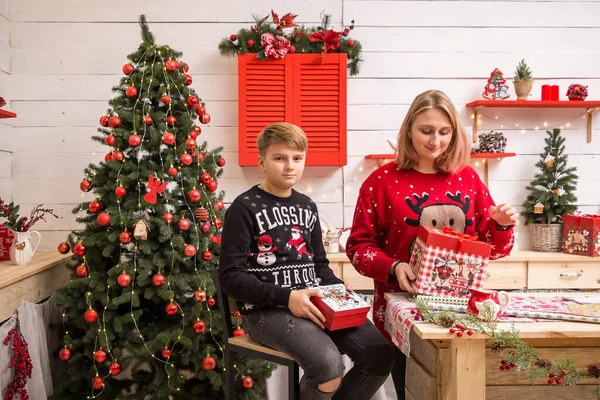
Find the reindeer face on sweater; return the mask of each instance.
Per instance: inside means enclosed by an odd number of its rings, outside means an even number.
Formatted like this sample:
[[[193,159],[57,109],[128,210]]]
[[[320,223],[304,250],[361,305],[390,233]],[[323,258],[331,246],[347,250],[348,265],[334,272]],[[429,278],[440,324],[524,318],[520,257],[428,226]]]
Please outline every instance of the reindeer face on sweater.
[[[446,197],[459,204],[447,203],[430,204],[425,206],[422,205],[431,197],[426,193],[422,193],[420,197],[418,194],[413,194],[414,203],[409,196],[405,200],[410,209],[414,211],[417,216],[416,218],[405,218],[405,223],[410,226],[417,226],[421,225],[433,227],[440,229],[447,226],[460,233],[464,233],[467,226],[471,226],[473,222],[472,218],[467,219],[466,215],[470,207],[470,199],[467,195],[462,200],[462,193],[459,191],[454,194],[446,191]]]

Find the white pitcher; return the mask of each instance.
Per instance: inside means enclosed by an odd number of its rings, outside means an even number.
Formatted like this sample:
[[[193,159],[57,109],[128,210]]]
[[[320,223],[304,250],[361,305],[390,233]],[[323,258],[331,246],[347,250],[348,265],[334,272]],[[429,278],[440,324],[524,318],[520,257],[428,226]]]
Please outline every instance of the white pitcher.
[[[39,246],[41,242],[41,235],[38,231],[16,232],[13,231],[14,235],[14,240],[11,247],[10,252],[10,258],[14,265],[26,265],[30,263],[35,252]],[[38,236],[38,240],[37,245],[33,249],[30,240],[30,234],[34,234]]]

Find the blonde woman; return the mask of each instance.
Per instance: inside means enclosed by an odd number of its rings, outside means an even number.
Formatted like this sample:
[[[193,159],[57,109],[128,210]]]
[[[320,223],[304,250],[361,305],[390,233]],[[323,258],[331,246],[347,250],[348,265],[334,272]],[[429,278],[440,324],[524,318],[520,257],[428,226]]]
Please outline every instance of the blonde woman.
[[[417,278],[408,265],[411,249],[421,224],[440,228],[447,226],[460,233],[475,235],[493,245],[492,258],[499,258],[509,254],[513,244],[513,228],[518,222],[518,215],[513,207],[506,205],[496,206],[487,189],[475,171],[469,166],[470,144],[455,107],[443,91],[431,90],[418,95],[411,105],[403,122],[398,136],[395,162],[384,165],[373,172],[364,182],[359,193],[351,232],[347,244],[347,254],[355,268],[362,274],[375,280],[374,318],[376,327],[390,340],[389,336],[384,330],[384,323],[386,303],[383,293],[397,291],[414,292],[413,282]],[[395,347],[396,359],[392,374],[399,400],[404,398],[406,357]]]

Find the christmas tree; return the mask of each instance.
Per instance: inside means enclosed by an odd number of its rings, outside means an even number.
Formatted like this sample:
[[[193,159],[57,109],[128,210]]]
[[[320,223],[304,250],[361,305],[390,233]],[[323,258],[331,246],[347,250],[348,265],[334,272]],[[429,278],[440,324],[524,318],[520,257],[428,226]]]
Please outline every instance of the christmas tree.
[[[534,223],[561,223],[563,214],[573,213],[577,208],[575,204],[577,200],[575,193],[577,182],[576,168],[567,166],[568,157],[565,153],[565,138],[560,134],[561,130],[556,128],[551,131],[547,131],[548,136],[545,140],[546,144],[544,150],[540,155],[540,159],[536,164],[540,171],[536,173],[533,180],[526,188],[530,192],[523,204],[524,209],[521,214],[526,218],[525,224]]]
[[[57,293],[56,304],[63,310],[64,346],[57,355],[65,361],[65,369],[55,383],[55,398],[144,399],[223,399],[224,393],[222,380],[224,335],[211,274],[218,266],[220,231],[224,210],[222,190],[217,196],[217,180],[222,174],[225,161],[220,155],[221,149],[208,150],[206,141],[198,145],[197,138],[202,129],[194,122],[197,117],[203,125],[211,121],[205,105],[190,86],[192,79],[188,74],[188,65],[180,61],[181,53],[168,47],[156,44],[144,16],[140,16],[143,41],[123,68],[124,76],[115,88],[108,112],[100,118],[100,127],[93,139],[111,147],[103,162],[88,165],[80,188],[85,192],[92,191],[96,198],[73,209],[84,228],[69,235],[68,242],[59,244],[59,251],[66,254],[71,248],[74,254],[69,265],[73,273],[71,281]],[[263,361],[241,358],[236,361],[238,399],[259,399],[265,388],[265,379],[271,374],[271,365]],[[235,316],[234,322],[239,325],[241,320]]]

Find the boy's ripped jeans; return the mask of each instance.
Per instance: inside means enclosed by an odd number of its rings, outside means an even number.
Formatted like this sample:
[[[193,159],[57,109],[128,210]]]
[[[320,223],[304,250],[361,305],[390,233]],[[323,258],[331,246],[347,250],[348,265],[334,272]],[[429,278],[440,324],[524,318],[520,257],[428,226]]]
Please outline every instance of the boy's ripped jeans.
[[[247,331],[254,340],[265,345],[288,354],[297,362],[304,371],[304,375],[300,383],[300,400],[350,399],[363,400],[370,399],[387,378],[392,368],[394,359],[392,347],[368,319],[363,326],[332,331],[322,329],[310,320],[293,316],[287,307],[280,306],[253,312],[253,314],[243,316]],[[318,390],[318,385],[344,375],[344,366],[340,351],[349,356],[354,363],[354,367],[346,373],[338,390],[333,393],[325,393]]]

